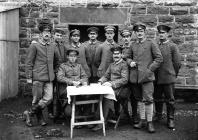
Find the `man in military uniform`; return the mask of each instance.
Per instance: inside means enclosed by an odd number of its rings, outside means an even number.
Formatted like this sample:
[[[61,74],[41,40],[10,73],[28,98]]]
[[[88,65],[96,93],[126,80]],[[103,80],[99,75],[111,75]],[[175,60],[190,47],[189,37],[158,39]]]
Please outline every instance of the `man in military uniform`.
[[[74,29],[70,31],[70,45],[66,47],[69,48],[74,48],[78,50],[79,52],[78,58],[77,59],[77,63],[81,64],[85,71],[88,77],[92,76],[91,75],[90,70],[87,64],[86,56],[85,51],[85,46],[80,43],[80,30]]]
[[[43,118],[42,110],[52,101],[53,97],[53,81],[55,77],[54,69],[57,69],[59,64],[59,54],[56,48],[54,43],[51,41],[51,37],[52,25],[49,19],[42,19],[38,27],[41,33],[40,32],[41,39],[40,37],[37,43],[37,41],[33,41],[28,49],[26,64],[27,82],[33,84],[32,91],[33,96],[32,107],[29,111],[25,111],[24,113],[26,117],[26,125],[28,126],[32,126],[31,117],[34,115],[36,115],[39,122],[42,126],[46,124]]]
[[[156,85],[154,94],[155,104],[155,108],[156,112],[155,117],[156,120],[161,120],[162,118],[163,106],[163,102],[164,100],[165,101],[167,109],[167,124],[168,128],[172,129],[175,127],[174,122],[174,109],[175,111],[174,102],[175,102],[174,95],[174,84],[181,65],[180,56],[178,48],[175,44],[170,41],[169,40],[168,36],[171,29],[169,26],[161,24],[157,26],[157,28],[159,36],[159,43],[158,41],[160,51],[161,51],[164,60],[163,62],[157,70],[156,73]],[[165,98],[163,101],[163,96],[163,94]]]
[[[57,28],[55,29],[54,30],[54,39],[57,49],[59,53],[60,58],[58,59],[60,59],[60,63],[66,62],[67,59],[66,54],[66,46],[64,44],[63,35],[65,34],[64,30]],[[48,108],[49,118],[53,119],[53,118],[58,116],[59,113],[60,115],[60,107],[58,91],[59,91],[58,86],[58,84],[56,79],[55,77],[54,84],[54,98],[52,103],[48,105]]]
[[[126,57],[127,53],[130,49],[130,46],[132,42],[131,41],[131,37],[132,33],[129,27],[125,27],[121,30],[120,34],[122,38],[122,49],[123,47],[122,53],[122,57],[126,62]],[[138,123],[138,119],[137,108],[137,100],[135,98],[134,93],[132,90],[130,98],[131,100],[132,114],[132,118],[133,124],[134,124]]]
[[[130,79],[131,87],[134,91],[134,95],[138,103],[140,118],[141,119],[138,124],[134,124],[134,128],[141,129],[144,125],[144,121],[146,118],[147,122],[147,128],[150,133],[156,132],[155,131],[152,121],[153,111],[153,95],[154,89],[153,82],[155,79],[154,75],[154,71],[160,66],[160,64],[163,60],[163,58],[159,49],[157,45],[152,41],[146,38],[145,34],[146,26],[142,23],[136,23],[133,28],[134,31],[137,38],[137,40],[131,44],[130,49],[127,54],[127,62],[130,68]]]
[[[128,81],[129,72],[127,63],[122,58],[122,48],[118,46],[119,47],[113,47],[110,49],[113,54],[113,63],[111,63],[103,77],[99,79],[99,83],[100,83],[105,86],[109,86],[112,87],[115,93],[118,104],[119,102],[123,107],[124,111],[128,113],[127,107],[126,109],[126,103],[128,106],[128,99],[130,95],[130,93],[127,85]],[[114,102],[115,101],[104,98],[103,102],[103,106],[104,118],[106,122],[107,120],[108,114],[110,109],[113,109],[114,111],[113,106]],[[102,125],[96,125],[92,130],[96,131],[102,129]]]
[[[89,40],[83,43],[82,46],[86,47],[85,48],[85,53],[86,59],[90,72],[89,83],[94,83],[98,81],[97,70],[96,66],[94,65],[94,61],[96,50],[101,43],[101,42],[97,40],[98,34],[99,29],[96,27],[91,27],[87,29]]]
[[[98,69],[97,73],[98,77],[102,77],[105,73],[107,69],[111,62],[112,63],[113,61],[112,52],[109,50],[113,47],[117,47],[118,45],[114,40],[115,32],[114,34],[115,30],[115,27],[113,26],[107,26],[103,29],[105,29],[106,33],[105,32],[106,40],[104,43],[100,44],[96,50],[95,61],[95,65]]]

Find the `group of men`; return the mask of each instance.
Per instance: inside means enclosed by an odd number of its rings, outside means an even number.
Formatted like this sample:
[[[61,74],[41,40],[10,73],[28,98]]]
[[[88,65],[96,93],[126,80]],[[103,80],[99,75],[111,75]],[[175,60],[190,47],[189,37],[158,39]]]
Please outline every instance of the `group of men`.
[[[32,106],[30,110],[24,112],[27,126],[32,126],[31,116],[37,115],[38,122],[42,125],[47,125],[43,118],[42,111],[45,107],[48,107],[49,116],[55,120],[63,114],[64,110],[71,110],[67,102],[67,96],[66,88],[68,85],[77,86],[86,85],[90,83],[97,83],[105,86],[109,86],[113,88],[117,101],[106,99],[103,100],[103,110],[105,122],[107,123],[109,111],[113,110],[116,116],[119,114],[119,106],[122,106],[126,115],[129,116],[128,111],[128,101],[130,101],[132,109],[132,119],[133,127],[138,129],[143,128],[147,123],[147,130],[151,133],[155,132],[153,124],[153,115],[154,116],[154,120],[161,120],[163,111],[163,103],[166,102],[167,112],[167,124],[168,128],[172,129],[175,127],[174,122],[174,84],[181,65],[179,51],[176,45],[169,40],[169,31],[172,29],[166,25],[158,25],[157,27],[159,39],[158,41],[154,41],[146,37],[146,25],[138,21],[133,27],[134,34],[136,37],[136,41],[131,42],[132,31],[127,27],[121,30],[120,34],[123,41],[122,45],[117,44],[114,40],[115,32],[116,28],[113,26],[108,26],[104,27],[106,39],[104,43],[97,40],[99,29],[96,27],[91,27],[87,29],[89,40],[81,44],[79,41],[80,39],[80,31],[76,29],[71,30],[69,38],[70,42],[70,46],[65,46],[63,38],[64,34],[64,31],[60,29],[52,29],[52,25],[49,19],[43,19],[39,24],[40,36],[39,40],[32,42],[28,50],[26,66],[27,76],[27,82],[33,85],[32,91],[33,97]],[[91,107],[89,106],[78,108],[79,113],[90,113],[89,109],[86,109]],[[92,126],[92,130],[96,131],[102,129],[102,125]],[[52,40],[52,30],[54,32],[53,41]],[[154,110],[154,102],[155,104],[155,116],[153,114]],[[96,110],[96,119],[98,114]]]

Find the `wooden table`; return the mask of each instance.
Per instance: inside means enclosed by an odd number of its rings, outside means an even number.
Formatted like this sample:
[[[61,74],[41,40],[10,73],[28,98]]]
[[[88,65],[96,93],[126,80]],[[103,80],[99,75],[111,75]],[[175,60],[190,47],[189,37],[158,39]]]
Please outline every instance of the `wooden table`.
[[[73,138],[73,130],[75,126],[81,125],[98,124],[102,124],[103,126],[103,135],[106,136],[105,129],[105,124],[103,114],[102,103],[103,97],[106,98],[114,100],[116,100],[114,92],[112,88],[107,86],[98,85],[94,84],[93,86],[80,86],[82,87],[68,86],[67,89],[67,93],[68,103],[70,103],[72,101],[72,107],[71,124],[70,129],[71,129],[70,133],[70,137]],[[92,103],[99,103],[100,117],[100,119],[95,121],[89,121],[79,122],[75,122],[77,116],[75,114],[75,109],[76,105],[90,104],[94,104]],[[95,100],[90,100],[76,101],[76,96],[78,96],[79,95],[88,95],[92,96],[96,95],[100,95],[100,98]],[[73,98],[71,101],[71,97],[73,97]]]

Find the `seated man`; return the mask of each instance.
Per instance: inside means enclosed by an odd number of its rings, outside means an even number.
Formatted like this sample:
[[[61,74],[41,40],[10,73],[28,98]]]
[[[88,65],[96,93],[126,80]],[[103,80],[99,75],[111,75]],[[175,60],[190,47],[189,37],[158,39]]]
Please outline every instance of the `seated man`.
[[[127,85],[128,81],[128,76],[129,76],[127,63],[122,59],[122,48],[120,47],[112,47],[111,50],[113,54],[113,58],[114,62],[110,64],[104,76],[99,79],[99,83],[100,83],[105,86],[109,86],[112,87],[115,93],[117,101],[121,104],[125,111],[126,113],[126,101],[128,97],[129,99],[130,93],[126,85]],[[103,103],[103,110],[104,120],[107,121],[109,110],[114,108],[113,105],[114,104],[113,100],[111,100],[104,98]],[[98,124],[100,125],[97,125],[91,130],[96,131],[102,129],[102,125]]]
[[[87,84],[88,80],[88,78],[84,70],[81,65],[76,62],[77,58],[77,57],[79,54],[78,50],[74,48],[69,48],[67,51],[67,57],[68,61],[60,65],[60,67],[57,74],[57,81],[60,83],[59,88],[59,98],[61,101],[62,110],[63,109],[68,109],[68,110],[65,110],[67,115],[69,114],[70,116],[71,112],[69,110],[69,107],[71,110],[70,106],[66,108],[67,103],[67,99],[66,86],[78,86],[82,85]]]

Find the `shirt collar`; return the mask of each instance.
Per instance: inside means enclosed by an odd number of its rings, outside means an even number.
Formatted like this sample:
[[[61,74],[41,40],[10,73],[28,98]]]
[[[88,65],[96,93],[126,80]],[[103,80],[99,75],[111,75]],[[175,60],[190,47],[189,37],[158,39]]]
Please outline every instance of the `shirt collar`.
[[[89,44],[96,44],[97,42],[97,41],[96,39],[93,43],[91,40],[89,40]]]
[[[50,41],[46,42],[44,42],[41,38],[38,40],[39,42],[40,43],[45,46],[45,45],[49,45],[50,43]]]
[[[79,48],[81,44],[80,41],[79,43],[75,45],[74,43],[71,43],[71,47],[72,46],[75,48]]]
[[[68,61],[67,60],[67,65],[69,65],[70,67],[74,67],[78,64],[76,63],[72,64]]]
[[[146,37],[144,38],[140,41],[137,39],[136,42],[138,43],[142,43],[146,41]]]
[[[114,45],[115,43],[114,39],[112,43],[111,43],[106,40],[105,42],[109,45]]]
[[[165,40],[167,41],[161,42],[159,41],[160,46],[161,44],[165,44],[169,42],[169,40]]]
[[[123,61],[122,57],[118,62],[115,62],[112,64],[116,65],[122,62]]]

